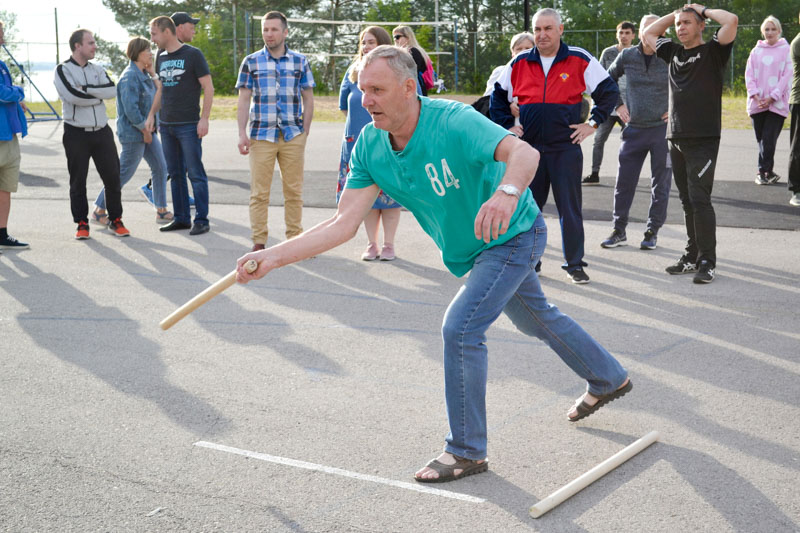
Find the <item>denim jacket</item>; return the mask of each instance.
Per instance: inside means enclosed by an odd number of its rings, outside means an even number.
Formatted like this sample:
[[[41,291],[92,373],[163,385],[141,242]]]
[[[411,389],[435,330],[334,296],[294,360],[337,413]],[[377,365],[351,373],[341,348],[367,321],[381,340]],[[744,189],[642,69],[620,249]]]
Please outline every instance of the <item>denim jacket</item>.
[[[144,126],[151,107],[156,90],[155,85],[149,75],[141,70],[131,61],[129,65],[123,72],[116,89],[117,95],[116,101],[117,113],[117,134],[121,143],[138,142],[143,142],[143,135],[141,131]]]

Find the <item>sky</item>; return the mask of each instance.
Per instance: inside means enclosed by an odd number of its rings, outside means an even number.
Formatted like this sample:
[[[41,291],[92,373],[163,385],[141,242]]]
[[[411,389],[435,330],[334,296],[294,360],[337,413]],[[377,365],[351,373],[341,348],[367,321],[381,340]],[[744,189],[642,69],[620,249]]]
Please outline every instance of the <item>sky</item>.
[[[103,5],[101,0],[84,0],[68,3],[63,0],[17,0],[1,2],[0,9],[16,14],[14,42],[20,43],[13,52],[15,59],[24,65],[28,60],[33,63],[34,69],[28,71],[41,95],[28,83],[24,84],[27,101],[41,101],[43,96],[52,102],[58,98],[52,81],[54,68],[56,61],[54,8],[58,8],[59,59],[63,61],[69,57],[70,53],[68,42],[70,34],[76,29],[83,27],[91,30],[106,40],[124,45],[129,39],[128,33],[115,21],[113,13]],[[8,62],[5,52],[0,48],[0,59]]]
[[[60,51],[62,61],[70,54],[67,42],[72,31],[80,27],[86,27],[108,41],[127,43],[129,34],[115,21],[113,12],[104,6],[101,0],[83,0],[73,3],[68,3],[61,0],[18,0],[14,2],[3,2],[2,10],[16,14],[16,35],[14,40],[29,43],[17,46],[15,57],[20,61],[27,59],[35,62],[42,61],[55,62],[55,27],[54,8],[58,7],[58,37],[62,45]]]

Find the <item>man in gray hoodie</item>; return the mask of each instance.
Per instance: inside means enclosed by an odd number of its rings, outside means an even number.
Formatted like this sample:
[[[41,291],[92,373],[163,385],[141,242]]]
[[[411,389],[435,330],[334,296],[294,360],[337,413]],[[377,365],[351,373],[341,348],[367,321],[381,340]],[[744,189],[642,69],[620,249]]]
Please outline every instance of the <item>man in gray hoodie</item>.
[[[103,99],[116,98],[116,88],[103,68],[89,61],[94,58],[97,46],[92,31],[78,28],[70,37],[69,44],[72,51],[71,57],[56,67],[54,83],[62,103],[62,112],[64,123],[63,143],[67,159],[70,178],[70,199],[73,221],[79,225],[75,238],[80,240],[89,238],[88,213],[89,209],[86,191],[86,183],[90,159],[92,159],[104,185],[109,219],[108,228],[115,236],[124,237],[130,234],[121,221],[122,211],[120,185],[120,165],[112,131],[109,126]]]
[[[641,36],[643,29],[660,17],[654,15],[645,15],[640,22],[640,43],[636,46],[623,50],[608,69],[610,77],[616,81],[624,75],[627,81],[625,98],[627,105],[619,97],[617,113],[627,126],[622,130],[618,170],[615,187],[613,215],[614,229],[610,236],[600,244],[604,249],[625,245],[628,216],[645,158],[649,153],[651,166],[651,198],[646,229],[640,249],[655,249],[659,229],[665,222],[671,184],[672,173],[666,137],[668,114],[668,68],[666,63],[655,55],[655,51],[647,46]]]

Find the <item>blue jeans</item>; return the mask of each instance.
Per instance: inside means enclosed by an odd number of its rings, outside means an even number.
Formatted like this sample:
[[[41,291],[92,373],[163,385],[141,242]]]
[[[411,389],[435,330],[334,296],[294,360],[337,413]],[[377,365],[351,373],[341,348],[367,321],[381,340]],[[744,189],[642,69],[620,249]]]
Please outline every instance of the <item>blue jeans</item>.
[[[191,183],[195,201],[195,222],[208,224],[209,193],[208,188],[208,179],[202,161],[202,140],[197,135],[197,124],[166,125],[162,123],[160,129],[165,157],[171,185],[171,190],[174,209],[174,221],[187,224],[191,223],[188,184],[182,173],[182,161],[188,173],[188,178]]]
[[[122,143],[122,150],[120,156],[120,188],[124,187],[135,173],[143,157],[151,169],[154,205],[158,208],[166,208],[166,189],[167,167],[161,144],[156,133],[153,138],[151,143],[138,142]],[[105,192],[103,188],[96,199],[95,204],[98,208],[105,209]]]
[[[446,452],[475,460],[487,457],[487,440],[485,400],[488,362],[485,331],[504,311],[522,333],[539,338],[548,344],[573,371],[588,382],[588,391],[595,396],[613,392],[624,382],[628,373],[614,358],[574,321],[547,302],[534,268],[545,250],[547,231],[543,218],[540,214],[532,228],[503,244],[487,249],[479,255],[467,280],[447,309],[443,323],[445,394],[450,431],[446,439]]]

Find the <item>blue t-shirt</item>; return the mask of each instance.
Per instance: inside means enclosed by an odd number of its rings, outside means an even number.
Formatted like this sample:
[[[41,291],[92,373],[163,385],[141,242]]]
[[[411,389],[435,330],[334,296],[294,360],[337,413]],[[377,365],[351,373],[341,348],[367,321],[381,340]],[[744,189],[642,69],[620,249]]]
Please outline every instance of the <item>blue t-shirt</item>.
[[[421,109],[418,124],[407,146],[400,153],[392,149],[388,132],[375,128],[374,123],[365,126],[354,148],[346,187],[356,189],[376,185],[411,212],[440,249],[445,266],[456,276],[462,276],[471,270],[475,259],[483,250],[504,243],[520,233],[530,229],[539,212],[528,187],[523,191],[507,232],[487,244],[474,236],[474,221],[480,208],[495,192],[505,173],[506,164],[494,160],[495,148],[509,131],[494,123],[467,105],[449,100],[420,97]]]

